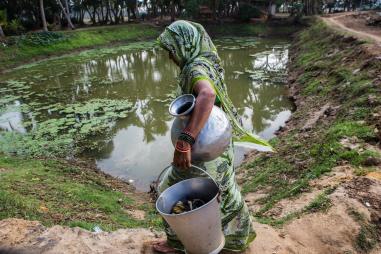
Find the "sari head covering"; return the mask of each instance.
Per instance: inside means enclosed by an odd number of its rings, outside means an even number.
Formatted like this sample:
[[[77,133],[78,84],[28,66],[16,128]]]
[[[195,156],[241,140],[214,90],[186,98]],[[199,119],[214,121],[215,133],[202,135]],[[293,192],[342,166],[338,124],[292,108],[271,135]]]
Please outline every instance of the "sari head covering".
[[[179,85],[183,93],[193,93],[193,88],[195,83],[200,80],[208,80],[212,86],[216,94],[216,105],[220,106],[226,113],[233,127],[235,145],[236,144],[251,148],[257,148],[254,144],[271,148],[268,142],[247,131],[242,127],[241,122],[236,110],[227,93],[226,85],[224,79],[224,71],[221,65],[221,61],[219,57],[215,46],[204,28],[199,24],[194,22],[179,20],[168,26],[158,38],[160,46],[170,52],[175,61],[179,64],[181,71],[179,78]]]

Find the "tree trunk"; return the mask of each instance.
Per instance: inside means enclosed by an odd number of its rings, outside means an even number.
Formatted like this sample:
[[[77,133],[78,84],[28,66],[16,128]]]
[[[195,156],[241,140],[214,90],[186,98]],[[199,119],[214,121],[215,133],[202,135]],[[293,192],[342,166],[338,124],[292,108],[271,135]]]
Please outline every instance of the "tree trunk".
[[[70,18],[70,11],[68,3],[68,0],[64,0],[65,6],[67,13],[69,16]]]
[[[104,20],[103,24],[104,22],[104,24],[108,24],[110,15],[112,14],[110,14],[110,10],[107,4],[106,7],[106,12]],[[103,11],[102,12],[103,14]]]
[[[124,1],[122,1],[121,4],[120,15],[120,19],[123,24],[124,22]]]
[[[170,8],[171,22],[174,22],[175,20],[175,5],[174,1],[171,1],[170,3],[171,7]]]
[[[95,26],[95,14],[92,10],[91,12],[90,10],[86,5],[85,7],[85,11],[83,14],[83,20],[86,13],[85,12],[87,12],[89,16],[93,26],[94,24]]]
[[[43,27],[43,31],[48,31],[46,19],[45,14],[43,2],[43,0],[41,0],[39,1],[40,5],[41,18]]]
[[[61,0],[57,0],[58,3],[67,20],[69,28],[70,27],[73,31],[75,28],[73,24],[72,24],[69,12],[69,10],[66,10],[63,6],[61,2]],[[67,9],[68,7],[67,0],[63,0],[67,3],[64,4],[67,5]]]
[[[212,16],[214,20],[217,20],[217,12],[219,8],[219,0],[213,0],[212,3],[212,8],[213,14]]]
[[[80,11],[79,18],[79,24],[83,25],[84,24],[84,20],[82,19],[84,19],[84,15],[85,11],[81,9]]]
[[[4,38],[5,36],[5,35],[1,26],[1,23],[0,26],[0,38]]]
[[[100,12],[101,22],[99,23],[105,24],[105,17],[104,10],[103,1],[100,1]]]

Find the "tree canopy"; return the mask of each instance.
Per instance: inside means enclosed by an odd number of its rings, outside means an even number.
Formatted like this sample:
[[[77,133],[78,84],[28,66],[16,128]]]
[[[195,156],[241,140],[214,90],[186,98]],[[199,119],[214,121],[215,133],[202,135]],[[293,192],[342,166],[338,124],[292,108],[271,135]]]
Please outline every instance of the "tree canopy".
[[[45,15],[48,30],[59,29],[65,27],[74,28],[85,24],[92,25],[118,24],[123,22],[141,19],[147,19],[169,17],[173,20],[176,18],[211,19],[236,18],[240,20],[247,20],[254,18],[271,15],[271,9],[290,13],[293,15],[310,15],[319,14],[323,12],[331,12],[347,10],[352,10],[361,6],[376,4],[377,0],[241,0],[243,1],[235,0],[0,0],[0,16],[3,18],[0,21],[0,29],[2,27],[6,34],[18,34],[28,31],[41,29],[44,23],[43,20]],[[40,8],[43,3],[43,10]]]

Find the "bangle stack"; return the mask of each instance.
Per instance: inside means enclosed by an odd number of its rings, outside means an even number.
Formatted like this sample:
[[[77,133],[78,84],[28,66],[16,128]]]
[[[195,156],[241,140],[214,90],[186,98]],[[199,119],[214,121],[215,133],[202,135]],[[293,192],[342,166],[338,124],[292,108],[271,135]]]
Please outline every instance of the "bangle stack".
[[[195,139],[191,133],[187,131],[184,131],[179,135],[178,140],[181,140],[186,142],[190,144],[191,146],[194,145],[195,141]]]
[[[191,133],[187,131],[184,131],[179,135],[178,140],[179,141],[183,141],[189,144],[190,145],[189,148],[185,148],[181,145],[182,144],[177,142],[176,145],[175,149],[180,152],[184,153],[189,151],[191,150],[191,146],[195,143],[195,139]]]

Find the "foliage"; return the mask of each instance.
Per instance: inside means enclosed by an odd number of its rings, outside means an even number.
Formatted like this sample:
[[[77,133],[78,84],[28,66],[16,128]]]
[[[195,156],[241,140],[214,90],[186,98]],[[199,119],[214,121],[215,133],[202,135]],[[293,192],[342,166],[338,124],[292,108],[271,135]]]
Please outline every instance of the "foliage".
[[[152,206],[148,204],[142,206],[134,194],[131,187],[126,183],[111,178],[90,168],[86,168],[54,160],[40,160],[32,159],[28,160],[0,155],[0,177],[1,181],[0,194],[0,220],[5,218],[14,217],[40,221],[47,226],[58,224],[72,226],[79,226],[91,230],[97,225],[104,230],[112,230],[129,227],[152,227],[159,228],[161,223]],[[127,213],[130,206],[138,207],[146,212],[146,220],[136,220]]]
[[[195,18],[198,16],[199,10],[199,6],[205,1],[201,0],[190,0],[185,2],[185,17],[191,17]]]
[[[3,28],[5,33],[10,34],[20,34],[24,32],[25,30],[23,26],[20,21],[21,20],[15,19],[9,22],[5,23],[4,28]]]
[[[300,18],[302,16],[303,12],[303,4],[299,2],[293,2],[290,6],[290,15],[295,17]]]
[[[24,45],[39,46],[46,46],[57,43],[57,42],[66,41],[68,36],[63,33],[54,32],[46,31],[41,31],[43,32],[30,33],[20,36],[18,42],[16,43],[20,43]]]
[[[2,26],[6,24],[7,23],[7,19],[6,10],[0,10],[0,26]]]
[[[70,51],[86,47],[95,47],[101,45],[106,45],[134,40],[134,41],[157,37],[159,31],[151,26],[140,24],[129,24],[131,25],[113,27],[88,29],[73,32],[71,31],[66,32],[44,33],[40,33],[37,37],[32,34],[29,34],[21,37],[21,39],[15,38],[8,39],[8,46],[1,49],[0,60],[0,70],[24,63],[30,59],[38,57],[45,57],[48,55],[57,55]]]
[[[238,14],[238,18],[243,21],[248,21],[252,18],[260,18],[262,14],[260,10],[256,7],[253,5],[245,3],[244,3],[240,5],[240,6]]]

